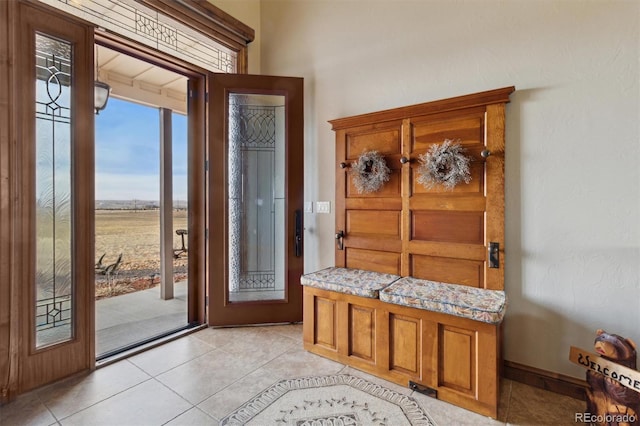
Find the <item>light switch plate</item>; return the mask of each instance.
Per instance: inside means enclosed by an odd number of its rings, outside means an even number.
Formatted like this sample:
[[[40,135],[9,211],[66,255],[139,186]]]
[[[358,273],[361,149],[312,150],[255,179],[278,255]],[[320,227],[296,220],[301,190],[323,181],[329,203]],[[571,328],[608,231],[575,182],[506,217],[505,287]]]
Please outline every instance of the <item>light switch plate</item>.
[[[330,213],[331,209],[331,203],[328,201],[320,201],[316,202],[316,207],[317,213]]]
[[[304,213],[313,213],[313,202],[304,202]]]

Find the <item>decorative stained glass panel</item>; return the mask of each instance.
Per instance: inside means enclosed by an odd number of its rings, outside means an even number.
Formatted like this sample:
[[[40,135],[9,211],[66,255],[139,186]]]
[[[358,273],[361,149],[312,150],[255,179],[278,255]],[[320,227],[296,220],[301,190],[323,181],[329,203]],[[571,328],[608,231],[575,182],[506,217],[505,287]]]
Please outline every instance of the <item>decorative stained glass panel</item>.
[[[228,192],[229,218],[229,301],[236,302],[258,300],[284,300],[284,276],[285,266],[284,245],[285,177],[284,96],[272,95],[229,94],[229,150],[228,154],[229,182]]]
[[[45,3],[135,41],[200,66],[213,72],[232,73],[236,72],[237,64],[237,53],[214,41],[200,33],[184,25],[168,16],[156,12],[133,0],[39,0]]]
[[[72,44],[41,34],[36,34],[36,40],[35,159],[35,193],[36,251],[35,274],[35,319],[36,347],[42,347],[66,341],[73,337],[73,293],[71,160],[71,82]]]

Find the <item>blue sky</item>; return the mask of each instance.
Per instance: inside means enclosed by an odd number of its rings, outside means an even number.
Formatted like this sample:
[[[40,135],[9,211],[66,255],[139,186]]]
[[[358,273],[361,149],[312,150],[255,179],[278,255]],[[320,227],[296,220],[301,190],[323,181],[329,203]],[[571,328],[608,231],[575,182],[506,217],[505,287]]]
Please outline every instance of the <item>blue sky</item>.
[[[95,165],[96,175],[96,200],[159,200],[159,108],[148,107],[117,99],[111,97],[106,108],[96,116],[96,161]],[[187,158],[187,116],[173,113],[173,152],[174,200],[186,200]]]

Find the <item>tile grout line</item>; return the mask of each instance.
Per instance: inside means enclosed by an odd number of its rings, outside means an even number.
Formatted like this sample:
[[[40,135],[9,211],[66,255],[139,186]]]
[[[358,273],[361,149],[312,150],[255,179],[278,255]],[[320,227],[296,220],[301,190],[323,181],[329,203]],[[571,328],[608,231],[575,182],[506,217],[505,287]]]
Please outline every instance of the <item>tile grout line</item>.
[[[219,390],[203,399],[196,404],[196,407],[199,408],[198,406],[208,399],[214,396],[235,384],[244,379],[248,376],[255,372],[284,354],[290,352],[290,350],[295,348],[295,345],[292,345],[289,349],[272,358],[261,364],[254,369],[225,386],[219,389]],[[260,391],[239,405],[238,407],[250,400],[259,394],[262,391]],[[297,340],[288,336],[284,336],[291,340],[297,345]],[[224,351],[222,348],[219,349],[230,355],[234,355],[232,353]],[[225,413],[225,416],[229,414],[232,411]],[[271,385],[275,384],[277,381],[271,384]],[[215,417],[211,415],[207,413],[211,417]]]
[[[127,362],[147,376],[149,376],[146,379],[125,388],[105,398],[103,398],[66,416],[62,417],[58,419],[53,413],[49,406],[43,401],[42,402],[45,406],[52,414],[59,424],[64,420],[69,418],[98,404],[108,400],[116,396],[148,381],[154,378],[149,374],[136,365],[131,362],[127,359],[123,359],[122,362]],[[95,371],[91,373],[92,375]],[[40,395],[37,396],[40,398]]]
[[[193,406],[187,410],[177,415],[171,419],[163,423],[162,424],[162,425],[166,425],[170,423],[189,411],[193,410],[191,409],[196,409],[202,413],[213,421],[215,421],[219,422],[220,420],[202,410],[198,407],[197,406]]]
[[[215,395],[219,393],[228,388],[234,384],[242,380],[274,360],[279,356],[290,351],[286,351],[274,357],[259,365],[255,368],[227,385],[221,388],[214,393],[206,397],[197,403],[196,406],[200,404]],[[220,350],[225,353],[229,355],[235,355],[231,353],[226,351],[221,348]]]
[[[152,377],[152,379],[178,397],[186,402],[190,407],[185,410],[163,424],[169,423],[170,422],[180,416],[184,414],[194,408],[198,408],[197,405],[188,400],[167,385],[162,382],[155,377]],[[209,415],[208,414],[208,413],[204,413],[207,414],[209,417],[213,417]]]
[[[153,377],[150,377],[134,385],[128,387],[118,392],[113,394],[108,397],[95,402],[89,405],[62,418],[58,419],[58,423],[60,423],[64,420],[68,419],[71,417],[84,411],[108,400],[127,391],[154,379]]]
[[[69,414],[59,418],[55,414],[52,409],[43,399],[42,392],[37,390],[34,392],[38,402],[44,406],[54,420],[54,424],[61,425],[63,421],[92,407],[130,390],[151,380],[155,381],[189,404],[191,407],[176,416],[177,417],[185,413],[193,408],[196,408],[210,418],[220,421],[197,406],[201,403],[258,370],[279,357],[295,348],[298,342],[298,339],[275,330],[269,330],[279,336],[287,339],[291,343],[285,351],[268,359],[241,377],[195,404],[187,400],[167,385],[158,379],[159,376],[192,361],[218,350],[232,356],[233,354],[222,349],[231,343],[228,343],[219,347],[214,346],[207,342],[194,336],[198,341],[210,347],[211,348],[202,354],[155,375],[145,370],[130,359],[134,357],[122,359],[116,363],[127,362],[132,366],[147,376],[144,380],[126,387],[106,397],[100,399]],[[343,366],[342,371],[347,366]],[[90,373],[94,375],[95,371]],[[88,375],[83,379],[87,379]]]
[[[56,416],[48,405],[42,399],[39,392],[36,389],[35,394],[36,396],[38,401],[42,404],[55,420],[55,424],[60,424],[60,419]]]
[[[229,355],[233,355],[233,353],[228,352],[223,349],[226,345],[227,346],[233,342],[229,342],[219,347],[214,347],[205,341],[193,336],[202,342],[213,348],[213,349],[196,357],[182,363],[152,377],[154,379],[163,386],[184,400],[193,407],[197,408],[202,411],[198,406],[198,405],[232,385],[261,368],[268,363],[272,361],[282,354],[277,355],[263,363],[231,383],[230,384],[219,389],[214,393],[205,397],[194,404],[191,401],[187,400],[166,384],[161,381],[158,377],[175,369],[183,365],[196,360],[212,352],[217,350]],[[296,339],[294,339],[288,336],[283,336],[292,341],[292,343],[297,343]],[[147,374],[149,374],[140,367],[136,366]],[[205,412],[209,417],[214,418],[214,417]],[[286,351],[282,353],[288,352]]]
[[[147,374],[153,378],[157,378],[159,376],[169,372],[173,370],[190,362],[200,358],[216,350],[218,350],[221,348],[213,346],[208,343],[198,339],[202,343],[206,344],[206,345],[211,347],[211,349],[193,358],[191,358],[164,371],[158,372],[160,373],[154,374],[148,372],[139,366],[129,359],[124,359],[130,362],[146,374]],[[157,349],[158,348],[153,348],[149,350]],[[188,335],[184,337],[189,337]],[[139,355],[141,354],[136,354]]]

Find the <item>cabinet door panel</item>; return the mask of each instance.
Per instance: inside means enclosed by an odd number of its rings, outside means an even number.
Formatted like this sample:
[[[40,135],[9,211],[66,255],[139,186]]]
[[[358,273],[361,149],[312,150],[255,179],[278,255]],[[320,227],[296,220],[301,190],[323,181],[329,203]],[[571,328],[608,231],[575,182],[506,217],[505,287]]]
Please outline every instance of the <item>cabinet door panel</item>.
[[[314,302],[315,306],[314,311],[316,315],[314,335],[314,344],[322,345],[331,349],[337,350],[336,333],[337,310],[336,301],[319,297],[314,297]]]
[[[428,210],[413,212],[411,240],[417,240],[452,243],[473,244],[483,244],[484,240],[484,212],[448,211],[438,211]]]
[[[375,309],[367,307],[349,304],[349,355],[370,362],[375,362],[375,335],[376,331],[375,314]]]
[[[421,337],[422,332],[420,319],[395,314],[391,314],[389,318],[389,331],[390,361],[389,370],[403,373],[415,378],[419,378],[422,366]]]
[[[411,276],[422,279],[453,284],[464,285],[473,287],[482,288],[484,283],[483,272],[484,262],[482,261],[456,258],[452,257],[448,258],[444,257],[411,254]]]
[[[440,329],[439,348],[439,386],[450,388],[468,394],[474,394],[476,385],[475,377],[476,373],[476,332],[472,330],[467,330],[449,326],[441,325]]]
[[[357,159],[363,151],[377,151],[381,154],[397,154],[400,150],[400,140],[401,129],[399,124],[387,129],[367,129],[363,131],[355,131],[347,133],[346,154],[346,158],[352,161]]]
[[[346,228],[348,234],[353,234],[384,237],[395,238],[400,238],[401,225],[400,220],[400,211],[353,210],[348,210]]]
[[[396,253],[383,251],[368,250],[353,248],[346,248],[346,267],[350,268],[368,270],[383,273],[395,274],[400,275],[400,253]]]
[[[474,114],[460,117],[454,115],[447,118],[433,118],[422,121],[419,119],[413,120],[414,124],[413,129],[412,150],[416,152],[424,151],[428,151],[432,145],[442,143],[444,139],[459,140],[464,148],[469,148],[474,145],[482,143],[484,138],[484,109]]]

